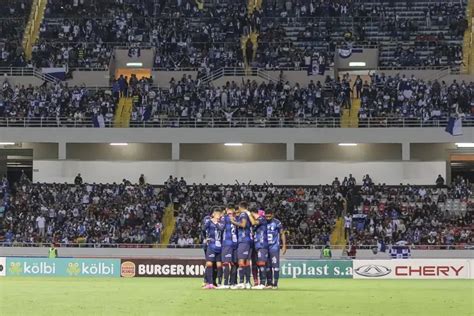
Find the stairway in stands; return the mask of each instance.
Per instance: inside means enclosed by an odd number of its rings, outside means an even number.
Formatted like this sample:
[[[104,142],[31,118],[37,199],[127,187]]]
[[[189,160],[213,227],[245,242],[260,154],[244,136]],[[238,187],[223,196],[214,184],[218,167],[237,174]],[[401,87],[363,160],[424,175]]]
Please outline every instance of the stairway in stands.
[[[43,20],[45,11],[48,1],[49,0],[34,0],[32,4],[31,12],[27,23],[25,29],[23,37],[23,41],[22,43],[26,58],[30,60],[32,56],[32,48],[39,36],[40,31],[40,27]]]
[[[129,127],[130,123],[130,118],[132,110],[133,103],[131,97],[121,97],[114,117],[114,127],[119,128],[125,128]]]
[[[165,209],[162,222],[163,226],[162,234],[161,239],[161,246],[162,248],[166,248],[169,244],[171,238],[173,234],[175,229],[176,219],[174,215],[174,206],[171,202]]]
[[[352,104],[350,110],[348,109],[344,109],[343,112],[341,119],[341,127],[346,128],[357,128],[359,124],[359,120],[358,115],[360,107],[361,101],[360,103],[360,99],[354,98],[351,99]]]
[[[474,43],[474,35],[473,28],[472,19],[474,15],[473,8],[474,0],[468,0],[466,11],[466,18],[468,22],[468,28],[464,31],[463,46],[463,64],[461,68],[462,73],[467,74],[474,74],[474,51],[473,47]]]
[[[333,230],[331,233],[330,237],[330,241],[331,247],[338,246],[345,246],[346,244],[346,240],[344,234],[344,218],[340,216],[337,220]]]

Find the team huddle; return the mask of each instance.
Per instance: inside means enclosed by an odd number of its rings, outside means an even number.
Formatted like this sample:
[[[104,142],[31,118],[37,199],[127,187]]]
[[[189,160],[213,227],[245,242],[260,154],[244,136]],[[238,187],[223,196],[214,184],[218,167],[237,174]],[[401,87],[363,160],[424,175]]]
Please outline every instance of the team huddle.
[[[249,211],[247,202],[241,202],[236,210],[232,204],[226,207],[214,207],[211,215],[204,218],[202,231],[204,240],[204,248],[206,263],[204,282],[203,288],[208,289],[278,289],[280,257],[280,243],[282,247],[282,254],[286,254],[286,241],[281,222],[275,218],[272,210],[264,211],[252,206]],[[253,288],[251,284],[251,275],[253,279]]]

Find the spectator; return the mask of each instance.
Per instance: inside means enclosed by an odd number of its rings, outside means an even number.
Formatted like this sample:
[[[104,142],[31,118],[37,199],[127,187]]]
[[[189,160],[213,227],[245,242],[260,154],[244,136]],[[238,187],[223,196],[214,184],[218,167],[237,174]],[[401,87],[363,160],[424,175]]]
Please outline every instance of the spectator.
[[[83,180],[80,173],[75,177],[74,182],[74,184],[77,185],[81,185],[83,184]]]

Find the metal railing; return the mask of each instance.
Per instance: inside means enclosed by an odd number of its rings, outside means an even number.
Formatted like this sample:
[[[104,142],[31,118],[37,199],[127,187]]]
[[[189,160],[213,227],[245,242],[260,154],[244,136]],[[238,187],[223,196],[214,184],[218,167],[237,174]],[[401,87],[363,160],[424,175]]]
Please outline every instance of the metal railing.
[[[55,82],[59,81],[57,78],[51,75],[42,73],[38,68],[30,67],[0,67],[0,75],[5,76],[32,76],[40,79],[43,81],[51,82]]]
[[[176,117],[168,117],[154,119],[147,121],[130,121],[130,128],[341,128],[341,118],[335,117],[304,119],[272,118],[257,117],[253,118],[233,118],[229,120],[222,118],[203,118],[199,119]],[[66,117],[32,118],[6,118],[0,118],[0,127],[14,128],[92,128],[96,127],[113,128],[114,126],[113,122],[105,122],[103,125],[99,126],[90,118],[77,119]],[[411,118],[387,118],[380,117],[376,118],[359,119],[359,128],[423,128],[427,127],[436,128],[443,128],[447,125],[448,119],[446,118],[425,121],[421,119]],[[470,117],[463,120],[463,127],[474,127],[474,117]]]
[[[138,243],[55,243],[57,247],[66,248],[129,248],[133,249],[148,248],[161,248],[184,249],[201,249],[203,245],[201,244],[195,244],[182,246],[175,244],[162,244],[156,243],[152,244]],[[474,249],[474,245],[464,244],[459,244],[455,245],[409,245],[409,249],[416,250],[470,250]],[[41,243],[19,242],[0,242],[0,247],[32,247],[36,248],[45,247],[50,247],[51,243]],[[306,245],[287,245],[287,249],[323,249],[326,245],[315,245],[310,244]],[[364,250],[376,248],[378,245],[356,245],[357,249]],[[340,245],[334,245],[330,247],[334,250],[341,250],[346,248],[346,246]]]

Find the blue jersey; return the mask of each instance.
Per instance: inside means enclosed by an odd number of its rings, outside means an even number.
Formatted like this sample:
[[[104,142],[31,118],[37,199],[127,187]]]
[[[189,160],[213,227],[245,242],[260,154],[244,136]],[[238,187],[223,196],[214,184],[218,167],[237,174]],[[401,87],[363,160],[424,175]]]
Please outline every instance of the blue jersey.
[[[216,224],[210,220],[208,220],[205,227],[206,232],[206,236],[208,240],[207,244],[210,249],[215,252],[220,252],[222,247],[222,234],[224,227],[224,226],[220,221]]]
[[[222,219],[224,226],[223,241],[223,245],[226,246],[232,246],[233,248],[237,248],[238,240],[237,231],[237,227],[233,224],[231,222],[230,216],[226,215],[225,215]]]
[[[282,224],[278,219],[274,218],[267,222],[267,228],[268,242],[269,248],[278,249],[280,248],[280,235],[283,230]]]
[[[201,240],[203,241],[207,238],[208,238],[207,234],[206,227],[208,223],[211,219],[212,218],[208,215],[204,217],[202,221],[201,232]]]
[[[267,221],[265,217],[262,216],[257,219],[257,222],[255,226],[255,238],[254,236],[255,249],[267,249],[268,247],[268,242],[267,225]]]
[[[244,219],[246,220],[246,225],[244,228],[240,227],[238,227],[238,243],[245,243],[250,244],[251,240],[251,224],[247,214],[243,212],[239,215],[237,222],[241,224]]]

